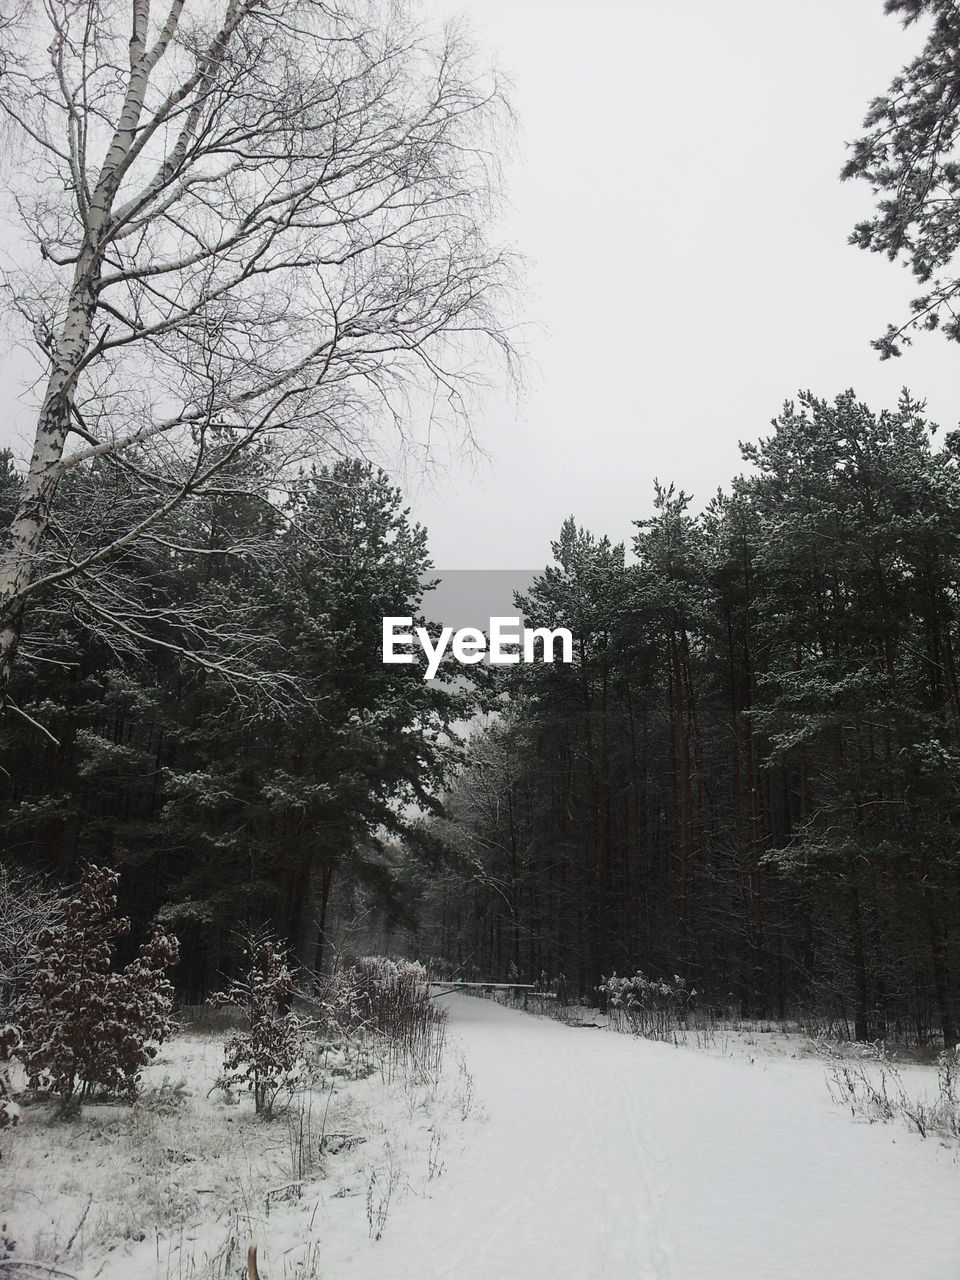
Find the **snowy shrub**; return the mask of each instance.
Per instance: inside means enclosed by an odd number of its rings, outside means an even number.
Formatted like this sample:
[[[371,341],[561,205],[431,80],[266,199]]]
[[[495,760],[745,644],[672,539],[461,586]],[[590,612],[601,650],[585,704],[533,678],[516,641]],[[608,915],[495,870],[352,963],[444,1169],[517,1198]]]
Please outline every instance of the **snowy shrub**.
[[[924,1138],[934,1132],[945,1138],[960,1139],[960,1047],[943,1050],[937,1060],[938,1096],[932,1101],[907,1089],[888,1047],[881,1041],[861,1046],[858,1057],[850,1058],[834,1046],[820,1042],[818,1047],[830,1062],[827,1077],[828,1092],[836,1103],[849,1107],[852,1116],[873,1123],[877,1121],[887,1122],[898,1118],[906,1122]]]
[[[421,963],[369,955],[338,971],[328,991],[326,1006],[335,1025],[350,1033],[366,1032],[383,1038],[390,1050],[385,1060],[388,1078],[405,1062],[426,1073],[438,1071],[442,1052],[446,1015],[430,998],[427,971]]]
[[[13,1079],[14,1055],[21,1043],[21,1037],[17,1027],[9,1026],[0,1027],[0,1129],[16,1125],[19,1120],[19,1106],[15,1100],[17,1092]]]
[[[400,1029],[404,1023],[414,1020],[418,1011],[427,997],[427,977],[425,969],[418,963],[369,955],[338,971],[330,989],[332,1004],[341,1024],[354,1029],[367,1029],[386,1034]]]
[[[870,1121],[888,1121],[895,1118],[901,1105],[907,1101],[901,1078],[882,1041],[860,1047],[858,1058],[847,1058],[840,1049],[825,1043],[820,1044],[820,1049],[830,1061],[826,1087],[837,1104],[849,1106],[852,1115]]]
[[[387,1160],[385,1169],[371,1169],[369,1176],[366,1197],[366,1210],[369,1234],[376,1241],[380,1241],[389,1213],[391,1203],[401,1181],[401,1168],[395,1158],[392,1147],[387,1142],[386,1149]]]
[[[941,1051],[937,1060],[939,1090],[941,1098],[960,1108],[960,1044],[953,1048]]]
[[[40,931],[56,923],[59,906],[57,895],[44,887],[40,879],[25,873],[18,873],[0,864],[0,1019],[10,1019],[14,1008],[27,987],[36,964],[35,940]]]
[[[132,1099],[136,1095],[142,1070],[156,1056],[157,1047],[171,1031],[170,1013],[173,990],[164,973],[179,959],[177,939],[158,930],[140,950],[138,957],[121,972],[111,972],[113,939],[129,931],[129,920],[115,917],[117,872],[90,865],[75,892],[61,899],[62,922],[41,930],[36,939],[37,967],[17,1011],[23,1040],[19,1051],[29,1086],[59,1095],[61,1115],[75,1112],[83,1098],[98,1090]]]
[[[672,983],[648,978],[638,969],[633,977],[618,977],[615,973],[601,983],[599,990],[605,997],[616,1021],[624,1021],[635,1034],[658,1040],[671,1040],[685,1027],[687,1015],[691,1002],[697,994],[695,990],[688,989],[683,978],[675,975]]]
[[[404,1026],[435,1015],[442,1020],[442,1013],[429,999],[427,971],[421,963],[404,960],[396,960],[380,956],[366,956],[338,972],[331,988],[333,1004],[339,1016],[351,1025],[368,1027],[385,1034],[400,1032]]]
[[[224,1070],[217,1084],[227,1092],[237,1086],[253,1092],[256,1113],[271,1119],[281,1098],[288,1099],[307,1080],[310,1024],[288,1010],[294,987],[283,949],[270,938],[257,938],[248,943],[249,969],[243,978],[232,981],[225,990],[211,997],[209,1003],[215,1007],[227,1004],[237,1006],[245,1012],[249,1020],[249,1029],[231,1036],[224,1046]]]
[[[137,1105],[141,1110],[152,1114],[169,1115],[173,1114],[185,1106],[189,1098],[188,1088],[185,1080],[172,1081],[165,1075],[160,1084],[140,1094]]]
[[[940,1054],[937,1061],[939,1094],[938,1101],[934,1108],[933,1125],[939,1132],[960,1140],[960,1044],[950,1049],[944,1049]]]

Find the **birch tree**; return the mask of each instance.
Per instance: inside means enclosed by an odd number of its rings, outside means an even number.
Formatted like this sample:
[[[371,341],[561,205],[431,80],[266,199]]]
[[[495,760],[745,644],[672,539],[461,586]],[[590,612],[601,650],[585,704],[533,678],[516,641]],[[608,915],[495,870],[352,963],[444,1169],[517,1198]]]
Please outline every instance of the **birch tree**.
[[[41,592],[79,588],[194,496],[211,492],[243,453],[258,452],[261,496],[307,457],[363,453],[386,421],[408,437],[415,409],[429,432],[437,422],[467,424],[473,388],[481,381],[490,347],[510,357],[509,339],[500,318],[512,262],[486,235],[498,186],[490,140],[508,117],[497,77],[482,70],[456,30],[431,40],[413,23],[403,4],[324,3],[320,0],[167,0],[157,12],[148,0],[37,0],[5,34],[0,106],[6,121],[10,215],[18,227],[4,281],[6,302],[20,324],[36,396],[36,435],[23,489],[0,548],[0,698],[4,697],[28,609]],[[113,519],[111,537],[50,537],[59,487],[71,470],[117,468],[134,497],[127,522]]]

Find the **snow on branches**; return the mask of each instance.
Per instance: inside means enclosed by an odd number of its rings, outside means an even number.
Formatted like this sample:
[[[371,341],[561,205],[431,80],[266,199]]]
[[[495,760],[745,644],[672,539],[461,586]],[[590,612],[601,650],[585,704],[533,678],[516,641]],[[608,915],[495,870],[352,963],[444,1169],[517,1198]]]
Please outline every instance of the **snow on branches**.
[[[696,989],[689,989],[681,976],[675,975],[672,983],[665,980],[649,979],[639,970],[631,977],[618,977],[615,972],[597,988],[605,996],[616,1021],[625,1019],[634,1033],[651,1039],[670,1040],[681,1026],[685,1026],[688,1007],[697,994]]]
[[[269,937],[250,939],[247,949],[250,963],[245,977],[231,981],[225,990],[210,997],[209,1003],[215,1007],[230,1004],[244,1011],[249,1021],[249,1029],[231,1036],[224,1045],[224,1071],[216,1084],[225,1091],[237,1086],[253,1092],[256,1114],[272,1119],[280,1099],[290,1097],[305,1080],[308,1069],[308,1023],[288,1010],[294,987],[284,950]]]
[[[37,967],[17,1011],[23,1043],[18,1050],[30,1088],[47,1090],[59,1096],[61,1115],[75,1112],[84,1098],[97,1091],[132,1099],[136,1095],[142,1070],[156,1056],[157,1046],[170,1034],[173,988],[164,973],[179,960],[177,939],[157,929],[136,958],[120,972],[111,971],[113,940],[129,931],[129,920],[114,916],[119,873],[90,864],[76,889],[61,900],[63,922],[43,929],[36,938]]]
[[[39,878],[12,870],[0,864],[0,1020],[8,1020],[27,986],[36,964],[35,938],[43,928],[52,926],[58,919],[58,902],[56,893],[46,887]]]
[[[19,1121],[20,1111],[19,1106],[15,1100],[16,1089],[12,1075],[13,1057],[21,1042],[21,1037],[18,1028],[8,1025],[0,1027],[0,1129],[16,1125]]]

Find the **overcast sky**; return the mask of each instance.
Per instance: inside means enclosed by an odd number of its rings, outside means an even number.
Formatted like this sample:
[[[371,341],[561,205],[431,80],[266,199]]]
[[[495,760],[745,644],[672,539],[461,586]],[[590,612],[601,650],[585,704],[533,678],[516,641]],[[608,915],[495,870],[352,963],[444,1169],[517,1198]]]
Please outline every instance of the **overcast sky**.
[[[517,569],[543,566],[563,519],[570,514],[597,533],[629,540],[634,520],[649,515],[654,476],[692,491],[698,508],[741,468],[737,441],[763,436],[785,399],[805,388],[827,398],[851,386],[876,409],[894,405],[903,384],[927,400],[931,416],[948,429],[960,419],[960,346],[926,334],[900,360],[881,363],[868,342],[904,313],[912,282],[904,269],[846,244],[849,231],[873,206],[865,183],[839,184],[845,141],[857,136],[866,107],[922,43],[923,31],[884,17],[880,0],[571,0],[425,0],[429,12],[465,16],[486,53],[510,76],[519,128],[518,157],[507,169],[510,208],[500,232],[529,260],[523,309],[530,327],[527,394],[517,407],[491,399],[475,426],[488,460],[460,459],[454,450],[425,481],[411,468],[402,480],[416,516],[429,527],[434,563],[441,569]],[[23,415],[7,379],[0,439],[22,439]]]
[[[541,567],[565,515],[619,540],[631,537],[631,521],[650,513],[653,477],[676,481],[702,503],[741,468],[737,441],[764,435],[784,400],[804,388],[827,398],[850,386],[876,409],[894,405],[902,385],[927,399],[930,414],[947,429],[960,419],[960,346],[926,334],[899,360],[882,363],[868,342],[904,313],[912,282],[904,268],[846,245],[847,234],[872,208],[867,184],[838,182],[845,141],[856,136],[866,107],[922,43],[923,31],[882,15],[882,0],[673,0],[435,0],[441,12],[466,14],[477,38],[513,80],[521,156],[508,172],[511,207],[504,233],[530,260],[526,312],[543,330],[533,339],[528,392],[518,411],[492,403],[477,426],[490,460],[477,471],[455,460],[427,486],[406,482],[416,515],[428,525],[435,564],[448,569]]]

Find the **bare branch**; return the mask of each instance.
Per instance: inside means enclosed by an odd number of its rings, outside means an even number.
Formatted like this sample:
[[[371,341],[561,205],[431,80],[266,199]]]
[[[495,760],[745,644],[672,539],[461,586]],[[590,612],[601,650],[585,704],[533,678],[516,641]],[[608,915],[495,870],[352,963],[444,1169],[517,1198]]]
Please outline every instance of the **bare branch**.
[[[28,600],[77,582],[149,534],[158,538],[173,512],[212,490],[244,451],[261,450],[274,469],[257,477],[263,495],[280,490],[304,460],[365,452],[385,426],[412,440],[411,408],[424,406],[426,440],[438,424],[464,430],[488,354],[513,356],[501,309],[512,279],[512,258],[484,237],[500,191],[492,137],[509,114],[499,86],[455,32],[436,39],[418,30],[399,3],[377,18],[362,0],[329,6],[317,0],[172,0],[156,17],[138,0],[44,0],[46,32],[25,28],[8,59],[0,104],[20,151],[8,174],[21,224],[37,248],[36,258],[6,272],[5,289],[41,361],[35,446],[19,507],[0,550],[0,697],[8,679]],[[42,551],[62,487],[72,475],[111,460],[152,499],[132,502],[130,525],[48,564]],[[84,444],[67,452],[70,433]]]

